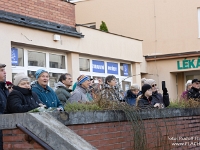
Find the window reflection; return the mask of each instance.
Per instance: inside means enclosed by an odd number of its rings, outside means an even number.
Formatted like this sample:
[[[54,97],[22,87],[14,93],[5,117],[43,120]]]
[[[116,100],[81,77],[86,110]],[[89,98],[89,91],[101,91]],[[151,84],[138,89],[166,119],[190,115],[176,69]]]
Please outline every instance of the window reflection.
[[[131,65],[130,64],[120,63],[120,68],[121,76],[131,76]]]
[[[89,73],[90,69],[90,60],[88,59],[83,58],[79,58],[79,67],[80,71],[88,71]]]
[[[45,53],[30,51],[28,51],[28,66],[34,66],[45,67],[46,65],[45,61],[46,62],[45,56],[46,58],[46,54]]]
[[[65,65],[65,56],[61,55],[50,54],[49,57],[49,64],[50,68],[54,68],[65,69],[66,68]]]
[[[49,74],[50,76],[49,81],[50,85],[49,86],[55,90],[55,83],[57,83],[61,74],[62,73],[54,73],[50,72]]]

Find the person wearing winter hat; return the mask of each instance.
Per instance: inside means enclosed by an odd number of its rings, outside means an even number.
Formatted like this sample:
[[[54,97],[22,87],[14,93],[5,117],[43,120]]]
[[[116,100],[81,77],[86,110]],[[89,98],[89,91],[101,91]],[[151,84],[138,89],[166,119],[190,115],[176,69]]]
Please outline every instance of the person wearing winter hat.
[[[35,76],[37,81],[32,85],[32,91],[33,91],[37,94],[39,98],[47,107],[47,108],[52,107],[58,107],[56,108],[60,111],[64,111],[63,105],[61,103],[56,94],[51,87],[48,86],[49,76],[48,72],[47,71],[43,69],[40,69],[36,71]]]
[[[136,105],[138,107],[143,109],[150,108],[160,107],[159,108],[161,107],[161,104],[156,102],[153,98],[152,100],[152,87],[148,84],[144,84],[142,87],[142,95],[141,95],[137,98]]]
[[[185,85],[186,89],[181,95],[181,100],[187,100],[188,95],[188,91],[191,89],[192,85],[192,80],[188,80]]]
[[[138,84],[133,84],[130,89],[126,91],[125,96],[124,98],[127,103],[132,106],[135,106],[136,104],[136,100],[138,96],[142,94],[140,90],[140,88]]]
[[[71,96],[68,100],[72,103],[77,102],[89,102],[88,96],[87,96],[89,85],[90,87],[90,78],[88,76],[84,75],[80,75],[77,79],[77,83],[76,81],[77,84],[75,89]]]
[[[14,84],[12,92],[9,95],[7,99],[7,112],[10,113],[22,113],[27,112],[38,107],[40,107],[40,105],[43,105],[41,101],[39,99],[36,93],[32,92],[31,89],[29,79],[24,73],[19,73],[14,76]]]
[[[6,87],[9,91],[9,93],[11,93],[13,89],[12,86],[13,88],[13,83],[9,81],[6,81]]]
[[[170,104],[168,91],[166,87],[163,89],[163,94],[162,94],[158,92],[158,88],[155,80],[153,79],[147,79],[143,78],[142,81],[143,84],[149,84],[152,88],[152,97],[153,101],[157,101],[157,103],[161,103],[162,105],[162,106],[166,107],[170,105],[168,104]]]

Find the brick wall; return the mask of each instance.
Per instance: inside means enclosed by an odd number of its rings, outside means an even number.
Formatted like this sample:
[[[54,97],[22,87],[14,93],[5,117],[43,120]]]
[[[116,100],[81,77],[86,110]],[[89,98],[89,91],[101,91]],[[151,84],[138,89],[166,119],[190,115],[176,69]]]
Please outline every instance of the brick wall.
[[[159,119],[152,119],[144,120],[145,134],[147,141],[146,140],[148,149],[172,149],[189,150],[187,149],[200,150],[200,116],[191,116],[189,117],[182,117]],[[114,122],[110,123],[87,124],[81,125],[73,125],[67,126],[70,128],[87,141],[100,150],[113,150],[113,149],[117,150],[126,149],[126,150],[133,149],[134,144],[133,137],[133,131],[131,131],[132,125],[128,122]],[[183,146],[175,146],[171,143],[183,143]],[[194,138],[192,139],[182,139],[184,138]],[[176,140],[171,138],[179,138]],[[141,127],[142,129],[142,124]],[[137,129],[132,129],[135,130]]]
[[[33,149],[36,150],[44,150],[44,148],[42,147],[36,142],[32,139],[29,139],[27,134],[23,133],[21,130],[17,129],[12,129],[8,130],[3,130],[3,142],[4,150],[12,150],[16,149],[23,150],[30,150],[28,149],[33,150]]]
[[[75,27],[75,5],[70,3],[59,0],[0,0],[0,10],[4,10],[5,11],[23,15],[35,18],[57,23],[67,25],[73,27]]]
[[[173,149],[188,150],[200,150],[200,115],[195,116],[179,117],[156,119],[146,119],[140,122],[139,128],[132,128],[132,123],[125,121],[112,122],[106,123],[96,123],[73,125],[66,125],[68,127],[87,141],[99,150],[120,150],[124,149],[129,150],[134,149],[133,147],[141,141],[142,139],[134,134],[139,129],[144,129],[144,134],[146,141],[145,140],[147,149],[156,150],[164,149],[169,150]],[[27,135],[18,129],[14,129],[10,130],[3,130],[4,150],[13,149],[42,149],[42,147],[34,141],[27,140]],[[171,145],[179,143],[183,145]],[[143,144],[139,144],[140,147]],[[133,139],[133,134],[135,137]],[[135,149],[140,149],[139,147]]]

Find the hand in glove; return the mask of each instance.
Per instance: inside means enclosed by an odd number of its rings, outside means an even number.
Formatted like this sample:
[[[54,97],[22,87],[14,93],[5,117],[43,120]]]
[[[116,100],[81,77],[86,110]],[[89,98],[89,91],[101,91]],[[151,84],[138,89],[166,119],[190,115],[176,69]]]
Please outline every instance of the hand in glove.
[[[160,108],[160,103],[157,103],[153,106],[156,107]]]
[[[164,88],[163,91],[163,95],[167,95],[168,93],[168,92],[167,88]]]

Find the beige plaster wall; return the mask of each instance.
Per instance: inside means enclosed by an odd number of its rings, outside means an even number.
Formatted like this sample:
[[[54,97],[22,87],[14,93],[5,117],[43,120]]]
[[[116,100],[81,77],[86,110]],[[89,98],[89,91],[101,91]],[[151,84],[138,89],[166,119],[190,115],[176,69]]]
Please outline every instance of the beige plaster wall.
[[[184,58],[179,58],[177,59],[161,60],[153,61],[146,62],[148,63],[147,70],[148,74],[143,74],[142,77],[155,79],[158,85],[160,91],[162,92],[162,86],[161,82],[164,81],[166,81],[166,85],[170,94],[170,98],[173,100],[179,98],[180,98],[180,96],[185,89],[185,82],[184,72],[196,71],[200,69],[199,68],[195,68],[183,69],[179,70],[177,65],[177,61],[180,61],[180,65],[182,66],[182,60],[184,60]],[[195,59],[194,64],[198,63],[197,62],[198,57],[192,57],[186,59],[189,60]]]
[[[142,41],[140,41],[124,37],[111,34],[96,30],[85,27],[79,26],[78,25],[77,29],[79,32],[85,34],[85,37],[80,40],[80,43],[78,48],[78,52],[86,54],[97,55],[99,56],[117,59],[134,62],[142,62],[143,55],[142,48]]]
[[[91,0],[87,1],[81,2],[76,3],[76,22],[79,24],[90,23],[95,21],[98,29],[102,21],[105,21],[110,32],[132,37],[144,40],[143,45],[143,49],[144,55],[149,55],[157,53],[159,54],[174,53],[192,51],[200,50],[200,39],[198,39],[198,19],[197,8],[200,7],[200,0],[190,1],[192,0],[127,0],[123,1],[119,0]]]
[[[68,58],[68,71],[73,74],[74,81],[79,74],[79,54],[83,54],[93,56],[109,59],[110,58],[114,58],[119,61],[138,62],[142,62],[142,42],[128,38],[123,37],[109,34],[95,30],[83,27],[79,27],[78,30],[84,34],[86,37],[81,39],[63,35],[61,35],[61,41],[56,41],[58,42],[53,41],[53,37],[54,33],[47,32],[39,30],[3,23],[0,23],[0,42],[1,40],[0,49],[1,53],[0,58],[0,63],[4,63],[7,65],[6,70],[8,72],[7,77],[8,80],[11,80],[12,76],[11,75],[12,70],[11,61],[11,42],[27,45],[25,46],[32,47],[37,46],[36,48],[43,50],[54,51],[58,51],[66,53]]]

